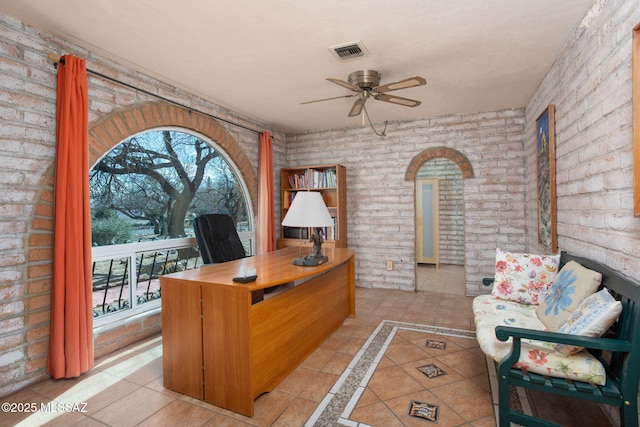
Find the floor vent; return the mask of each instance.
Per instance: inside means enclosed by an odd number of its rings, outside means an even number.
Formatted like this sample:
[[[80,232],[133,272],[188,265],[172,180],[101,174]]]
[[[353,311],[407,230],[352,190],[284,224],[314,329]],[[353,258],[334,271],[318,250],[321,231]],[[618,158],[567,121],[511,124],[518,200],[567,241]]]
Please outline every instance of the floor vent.
[[[334,46],[329,48],[331,52],[335,55],[341,60],[345,60],[360,57],[367,56],[367,52],[365,46],[359,41],[343,44],[345,45]]]

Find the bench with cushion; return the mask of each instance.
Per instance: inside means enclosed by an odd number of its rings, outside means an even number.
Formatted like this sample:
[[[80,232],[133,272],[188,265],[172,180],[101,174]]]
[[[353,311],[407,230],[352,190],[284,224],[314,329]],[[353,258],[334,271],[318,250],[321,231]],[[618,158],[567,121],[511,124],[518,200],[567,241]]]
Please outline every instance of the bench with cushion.
[[[637,400],[640,371],[640,285],[605,266],[594,261],[563,252],[558,256],[539,256],[527,254],[512,254],[498,249],[496,257],[496,276],[492,279],[484,279],[485,285],[493,285],[492,294],[475,297],[473,305],[477,337],[482,351],[498,363],[499,426],[509,426],[511,422],[527,426],[533,425],[554,426],[552,422],[535,418],[509,409],[509,386],[528,388],[612,405],[620,409],[620,424],[626,426],[638,426]]]

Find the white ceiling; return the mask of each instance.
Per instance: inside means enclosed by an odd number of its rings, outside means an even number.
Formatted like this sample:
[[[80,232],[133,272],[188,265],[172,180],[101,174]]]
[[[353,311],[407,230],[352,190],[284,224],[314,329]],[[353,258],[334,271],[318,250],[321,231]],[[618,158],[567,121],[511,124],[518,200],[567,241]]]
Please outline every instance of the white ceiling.
[[[592,5],[594,0],[272,0],[0,0],[0,12],[209,100],[239,112],[284,132],[292,132],[358,126],[362,119],[346,117],[354,98],[339,99],[305,105],[300,102],[350,94],[349,90],[325,80],[328,76],[345,80],[351,71],[372,68],[382,73],[382,84],[417,75],[425,77],[428,85],[396,91],[394,95],[422,100],[422,105],[410,108],[368,99],[366,107],[373,122],[414,119],[453,113],[486,111],[524,107],[559,53]],[[370,53],[367,57],[340,62],[327,48],[360,40]]]

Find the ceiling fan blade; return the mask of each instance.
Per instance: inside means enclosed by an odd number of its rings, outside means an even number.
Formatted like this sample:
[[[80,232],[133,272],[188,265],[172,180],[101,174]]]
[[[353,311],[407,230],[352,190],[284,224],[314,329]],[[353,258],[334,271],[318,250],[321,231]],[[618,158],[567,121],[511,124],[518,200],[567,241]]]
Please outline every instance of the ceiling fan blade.
[[[355,101],[351,109],[348,114],[348,117],[352,117],[357,116],[361,113],[367,98],[361,97]]]
[[[356,96],[358,94],[352,94],[350,95],[346,95],[334,97],[327,98],[309,101],[299,103],[302,105],[303,104],[307,104],[325,101],[343,98],[348,98]]]
[[[392,95],[382,94],[374,95],[374,99],[382,101],[396,104],[411,107],[415,107],[420,105],[421,101],[396,96]]]
[[[335,78],[329,78],[325,79],[331,82],[344,87],[353,91],[359,91],[360,89],[359,87],[345,81]]]
[[[425,78],[417,76],[412,77],[395,82],[382,85],[376,87],[371,90],[376,91],[374,92],[382,93],[412,87],[424,85],[427,83]]]

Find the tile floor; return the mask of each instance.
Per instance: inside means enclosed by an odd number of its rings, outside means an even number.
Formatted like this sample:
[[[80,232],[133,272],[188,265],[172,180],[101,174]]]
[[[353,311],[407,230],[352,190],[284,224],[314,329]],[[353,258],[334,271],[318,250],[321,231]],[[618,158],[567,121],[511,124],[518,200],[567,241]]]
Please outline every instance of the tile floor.
[[[464,296],[464,279],[460,280],[461,268],[421,268],[418,277],[421,291],[417,293],[391,290],[357,288],[357,318],[350,319],[270,393],[257,398],[254,418],[249,418],[165,389],[162,384],[161,336],[156,336],[117,352],[96,362],[96,368],[78,379],[45,381],[0,400],[4,402],[29,403],[39,407],[52,401],[64,403],[72,412],[0,413],[0,426],[58,425],[63,426],[303,426],[321,404],[334,384],[383,320],[472,330],[471,298]],[[438,426],[494,426],[495,422],[484,356],[473,339],[432,334],[417,330],[399,329],[393,336],[361,396],[348,415],[348,426],[429,426],[432,422],[407,415],[411,400],[438,405]],[[430,378],[415,368],[427,366],[434,370],[446,374]],[[446,343],[445,349],[430,348],[425,345],[427,339]]]

